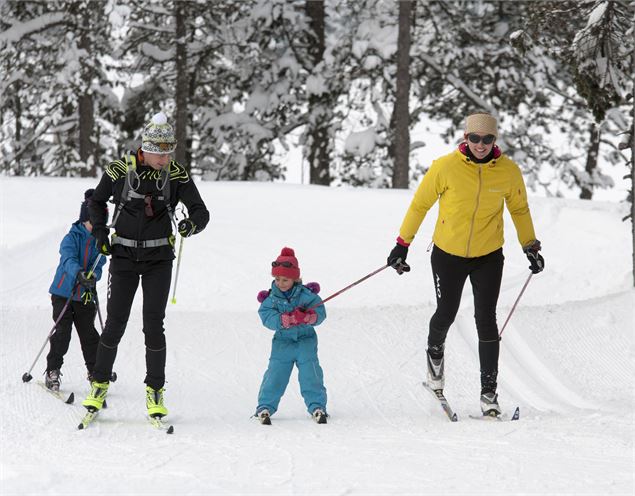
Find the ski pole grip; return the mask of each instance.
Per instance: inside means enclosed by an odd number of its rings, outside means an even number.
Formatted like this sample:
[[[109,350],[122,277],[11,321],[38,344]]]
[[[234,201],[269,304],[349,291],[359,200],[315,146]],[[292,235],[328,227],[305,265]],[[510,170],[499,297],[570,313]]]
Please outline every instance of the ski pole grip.
[[[101,257],[105,256],[101,253],[99,253],[92,266],[87,274],[87,279],[91,277],[95,270],[101,258]]]

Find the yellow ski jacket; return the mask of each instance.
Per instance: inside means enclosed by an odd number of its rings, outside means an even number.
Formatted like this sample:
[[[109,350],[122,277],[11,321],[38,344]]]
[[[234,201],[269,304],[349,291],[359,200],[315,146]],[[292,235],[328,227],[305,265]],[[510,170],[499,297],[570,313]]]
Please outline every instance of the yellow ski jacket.
[[[418,187],[400,228],[400,240],[406,245],[411,243],[429,209],[439,200],[439,213],[433,236],[433,243],[447,253],[462,257],[477,257],[486,255],[500,248],[504,244],[503,227],[503,203],[507,206],[513,220],[521,246],[530,245],[536,238],[528,205],[525,186],[520,169],[510,158],[502,154],[483,164],[475,163],[458,149],[434,161]]]

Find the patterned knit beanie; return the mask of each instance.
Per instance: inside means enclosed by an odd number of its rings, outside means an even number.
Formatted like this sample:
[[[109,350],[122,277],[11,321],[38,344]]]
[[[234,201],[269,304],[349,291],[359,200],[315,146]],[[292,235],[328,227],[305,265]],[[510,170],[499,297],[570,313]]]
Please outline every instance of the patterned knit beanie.
[[[87,189],[84,194],[84,200],[81,205],[80,210],[79,218],[79,222],[85,222],[90,220],[88,209],[88,202],[94,193],[94,189]]]
[[[495,117],[489,114],[483,113],[478,113],[467,116],[465,131],[466,134],[477,133],[481,135],[486,135],[491,134],[498,138],[497,121]]]
[[[153,116],[152,120],[145,126],[142,135],[142,146],[141,148],[143,152],[158,154],[171,154],[176,148],[176,141],[173,127],[167,121],[167,117],[162,111]]]
[[[300,271],[299,264],[293,249],[284,246],[280,254],[274,262],[272,262],[272,276],[279,276],[288,278],[294,280],[294,281],[300,279]]]

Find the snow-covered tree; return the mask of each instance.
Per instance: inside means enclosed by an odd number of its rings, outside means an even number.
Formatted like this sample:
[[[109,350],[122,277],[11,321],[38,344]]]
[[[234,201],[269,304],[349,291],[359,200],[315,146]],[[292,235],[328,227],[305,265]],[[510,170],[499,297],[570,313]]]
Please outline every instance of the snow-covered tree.
[[[498,116],[501,134],[499,141],[505,152],[518,161],[525,171],[530,185],[539,183],[542,165],[554,157],[545,136],[545,129],[548,119],[536,119],[536,110],[548,105],[550,100],[543,88],[552,81],[556,68],[547,64],[541,64],[539,55],[533,60],[526,60],[509,43],[510,35],[523,26],[527,2],[467,1],[450,2],[423,2],[418,10],[412,53],[412,68],[414,91],[416,95],[413,116],[414,120],[424,116],[451,123],[439,133],[448,142],[460,135],[467,115],[479,111],[485,111]]]
[[[110,52],[110,26],[106,12],[108,4],[86,0],[38,2],[37,1],[6,1],[0,5],[0,40],[2,64],[12,69],[2,75],[2,103],[3,121],[14,121],[14,126],[2,128],[3,137],[10,138],[3,158],[5,170],[15,174],[65,174],[96,175],[95,166],[104,147],[108,147],[107,133],[111,126],[95,118],[96,114],[107,115],[107,109],[117,105],[105,73],[102,54]]]
[[[517,32],[514,41],[524,54],[539,50],[543,66],[546,60],[559,65],[555,84],[562,97],[556,113],[550,116],[551,122],[562,127],[568,141],[574,144],[569,155],[562,156],[556,167],[560,168],[561,176],[569,185],[580,187],[580,198],[591,199],[595,187],[613,187],[613,181],[598,167],[600,156],[610,163],[625,159],[619,157],[617,133],[627,132],[629,128],[628,94],[632,98],[632,78],[629,73],[633,54],[632,15],[624,2],[614,1],[587,0],[583,1],[533,2],[528,5],[528,22],[522,31]]]

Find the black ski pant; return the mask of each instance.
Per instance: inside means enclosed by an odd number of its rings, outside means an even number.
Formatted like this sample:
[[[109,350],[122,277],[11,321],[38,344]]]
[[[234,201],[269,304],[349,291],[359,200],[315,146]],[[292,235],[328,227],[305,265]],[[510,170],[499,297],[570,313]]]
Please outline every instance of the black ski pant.
[[[84,304],[80,301],[71,300],[56,328],[50,339],[50,350],[47,356],[47,371],[61,368],[70,344],[73,324],[75,325],[79,339],[84,360],[88,374],[93,371],[100,336],[94,325],[96,313],[96,307],[94,303]],[[51,295],[54,322],[58,319],[67,302],[68,298]]]
[[[482,392],[496,391],[499,353],[499,339],[496,318],[496,308],[501,286],[504,259],[502,248],[481,257],[467,258],[452,255],[434,246],[431,257],[431,264],[436,293],[437,308],[429,323],[428,349],[435,358],[440,358],[449,328],[454,321],[458,310],[465,281],[469,276],[474,297],[475,319],[479,341],[479,354]]]
[[[109,268],[107,318],[104,331],[99,343],[94,374],[94,380],[105,383],[110,380],[118,345],[125,331],[136,291],[140,280],[143,294],[143,332],[145,337],[146,357],[146,372],[145,383],[157,390],[163,387],[165,382],[166,343],[163,324],[170,286],[172,265],[172,260],[136,261],[126,258],[118,258],[112,257]]]

